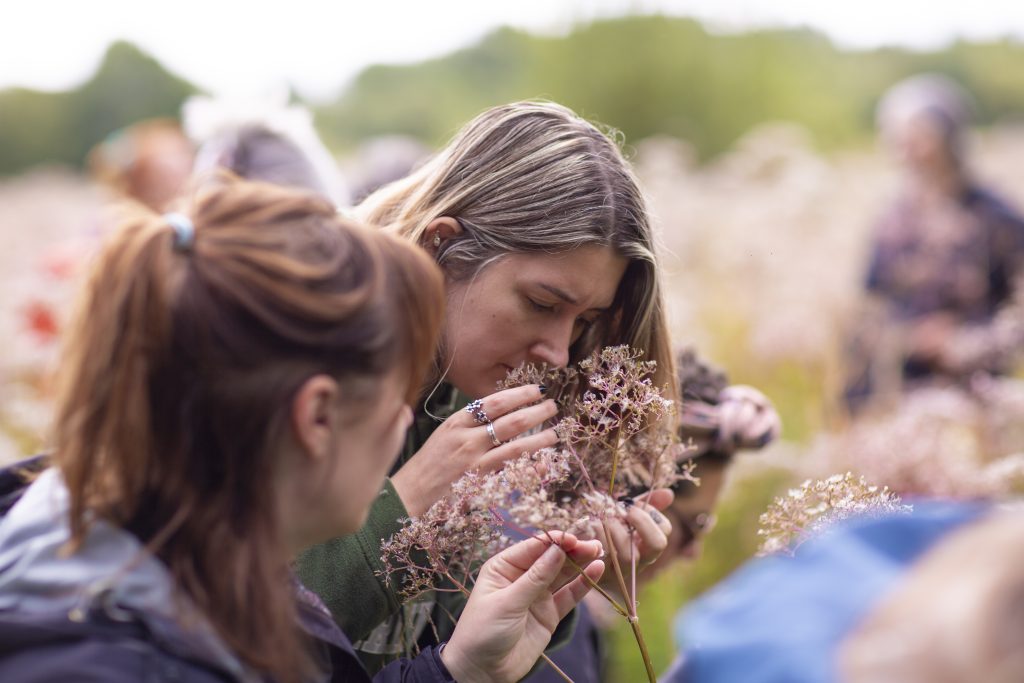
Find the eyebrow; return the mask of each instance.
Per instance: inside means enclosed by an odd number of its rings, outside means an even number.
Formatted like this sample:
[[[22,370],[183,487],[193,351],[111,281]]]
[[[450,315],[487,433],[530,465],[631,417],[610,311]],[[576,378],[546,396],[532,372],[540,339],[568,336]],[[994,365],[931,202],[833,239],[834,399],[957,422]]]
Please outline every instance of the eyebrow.
[[[539,286],[550,293],[568,303],[574,305],[578,304],[578,300],[574,297],[562,290],[554,286],[542,283],[540,283]]]
[[[547,291],[553,295],[567,303],[574,305],[578,305],[578,299],[561,289],[552,285],[542,283],[538,283],[539,287]],[[606,311],[610,309],[607,307],[593,307],[591,310]]]

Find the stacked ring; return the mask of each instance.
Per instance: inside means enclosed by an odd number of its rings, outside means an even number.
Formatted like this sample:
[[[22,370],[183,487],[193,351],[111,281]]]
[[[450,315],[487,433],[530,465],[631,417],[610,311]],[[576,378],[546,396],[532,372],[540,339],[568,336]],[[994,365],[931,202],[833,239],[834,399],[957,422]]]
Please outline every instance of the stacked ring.
[[[483,425],[485,424],[489,425],[491,421],[484,410],[481,400],[477,399],[472,401],[465,407],[465,411],[473,415],[474,419],[477,423]]]

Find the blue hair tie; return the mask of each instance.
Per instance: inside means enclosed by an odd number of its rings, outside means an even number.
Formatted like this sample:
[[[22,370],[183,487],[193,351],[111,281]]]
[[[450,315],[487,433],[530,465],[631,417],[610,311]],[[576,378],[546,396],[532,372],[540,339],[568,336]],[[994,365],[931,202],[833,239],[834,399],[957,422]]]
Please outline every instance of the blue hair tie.
[[[183,214],[179,213],[168,213],[163,215],[163,219],[173,228],[175,234],[173,246],[176,251],[186,252],[191,250],[194,244],[195,238],[195,228],[190,218]]]

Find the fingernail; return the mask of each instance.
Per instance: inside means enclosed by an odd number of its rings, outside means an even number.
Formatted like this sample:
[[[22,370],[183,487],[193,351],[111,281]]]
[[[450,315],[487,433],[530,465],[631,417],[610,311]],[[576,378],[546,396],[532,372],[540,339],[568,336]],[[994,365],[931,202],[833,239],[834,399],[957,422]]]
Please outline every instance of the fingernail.
[[[654,522],[660,524],[663,518],[661,514],[656,510],[651,509],[649,512],[650,516]]]
[[[623,496],[618,500],[627,508],[632,507],[635,503],[634,498],[627,496]]]
[[[545,392],[549,391],[547,386],[543,384],[539,384],[538,387],[539,391],[542,395],[547,393]]]

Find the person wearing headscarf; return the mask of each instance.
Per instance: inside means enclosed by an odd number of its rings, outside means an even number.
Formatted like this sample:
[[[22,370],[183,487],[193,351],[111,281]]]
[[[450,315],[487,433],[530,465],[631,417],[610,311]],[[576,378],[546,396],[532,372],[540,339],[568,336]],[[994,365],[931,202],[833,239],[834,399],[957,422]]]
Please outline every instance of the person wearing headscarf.
[[[975,179],[966,161],[966,135],[973,107],[968,94],[954,82],[940,75],[924,74],[900,82],[887,92],[878,106],[877,116],[881,137],[902,168],[901,188],[876,225],[864,283],[874,309],[851,337],[845,399],[852,412],[862,408],[876,397],[898,394],[926,383],[957,383],[980,371],[995,374],[1006,372],[1021,341],[1021,326],[1009,319],[1021,317],[1013,296],[1024,269],[1024,220],[1010,205]]]

